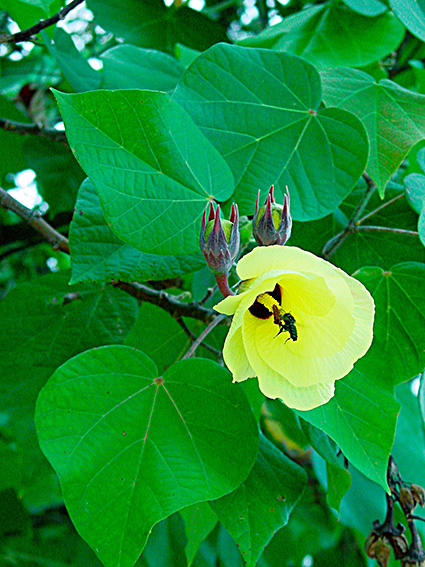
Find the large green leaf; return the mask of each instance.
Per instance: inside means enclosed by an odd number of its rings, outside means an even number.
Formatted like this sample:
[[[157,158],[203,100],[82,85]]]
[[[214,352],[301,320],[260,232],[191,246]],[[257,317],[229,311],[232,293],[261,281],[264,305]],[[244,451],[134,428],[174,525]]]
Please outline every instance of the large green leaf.
[[[412,34],[423,41],[425,40],[425,4],[423,0],[389,0],[391,8],[393,9],[395,14]]]
[[[325,104],[342,108],[358,116],[363,123],[367,131],[371,150],[367,170],[377,185],[379,192],[383,196],[385,188],[389,180],[414,145],[425,137],[425,96],[413,92],[405,89],[388,80],[382,80],[377,84],[370,75],[358,70],[345,68],[322,71],[321,75],[323,82],[323,97]]]
[[[413,378],[425,369],[425,264],[414,262],[406,262],[395,265],[386,271],[376,267],[363,268],[356,273],[356,277],[368,288],[374,298],[376,309],[374,328],[374,346],[379,352],[381,359],[381,366],[386,368],[387,378],[396,384]]]
[[[194,124],[187,113],[165,93],[135,90],[97,91],[72,95],[55,92],[65,122],[68,140],[78,160],[98,191],[106,220],[119,238],[142,251],[162,255],[175,255],[192,254],[199,251],[199,237],[200,219],[203,209],[212,197],[218,200],[229,199],[233,190],[233,178],[225,161]]]
[[[66,79],[75,91],[79,92],[83,92],[100,88],[101,78],[101,74],[93,69],[87,61],[78,50],[69,34],[61,28],[55,27],[52,44],[47,34],[43,34],[44,39],[50,52],[56,60],[58,65]]]
[[[201,359],[189,359],[175,364],[160,378],[153,362],[141,352],[129,347],[113,346],[88,351],[67,362],[55,372],[39,396],[36,411],[36,422],[40,445],[58,473],[69,513],[79,532],[94,549],[106,566],[121,567],[132,566],[142,551],[153,525],[179,509],[194,503],[217,498],[232,491],[246,479],[256,457],[258,445],[258,430],[245,396],[239,387],[231,383],[229,372],[215,363]]]
[[[258,189],[262,189],[264,196],[272,183],[277,189],[277,200],[282,202],[286,184],[291,192],[291,211],[294,219],[309,220],[324,216],[336,208],[357,182],[366,164],[368,151],[367,138],[363,126],[353,115],[333,108],[325,109],[320,108],[322,97],[319,74],[309,63],[285,53],[220,44],[201,54],[186,71],[173,96],[190,114],[195,122],[226,159],[235,176],[236,189],[233,197],[240,206],[242,214],[252,214]]]
[[[246,480],[236,491],[210,503],[217,516],[236,542],[248,567],[254,566],[268,543],[276,531],[288,523],[290,514],[302,495],[307,480],[305,472],[287,457],[261,434],[259,450],[256,462]]]
[[[374,358],[371,362],[368,354],[359,361],[349,375],[336,382],[335,396],[326,404],[307,412],[298,412],[300,416],[328,434],[339,446],[342,452],[349,462],[366,476],[387,489],[386,473],[388,461],[394,438],[399,404],[395,401],[391,388],[392,384],[386,384],[382,376],[383,372],[379,372],[379,363]]]
[[[327,2],[298,12],[286,18],[281,22],[265,30],[257,36],[240,41],[242,45],[257,47],[267,47],[301,56],[318,67],[355,66],[365,66],[381,59],[397,48],[404,36],[405,29],[390,11],[372,18],[350,10],[338,2]]]
[[[39,449],[35,436],[33,419],[35,403],[38,393],[54,370],[72,356],[87,349],[104,344],[120,343],[133,324],[137,313],[137,303],[133,298],[111,287],[77,286],[71,289],[68,285],[69,274],[55,274],[15,287],[0,303],[0,356],[2,371],[0,377],[0,433],[14,442],[21,453],[21,472],[16,471],[16,476],[22,475],[19,494],[24,501],[37,507],[57,505],[56,480],[52,470]]]
[[[156,49],[172,53],[176,43],[180,42],[192,48],[202,50],[206,49],[215,43],[227,40],[225,28],[205,15],[186,6],[166,8],[163,0],[122,0],[118,3],[114,0],[88,0],[87,5],[94,12],[96,21],[105,29],[112,32],[117,36],[125,39],[130,43],[143,47]]]
[[[134,281],[159,280],[176,276],[196,270],[206,262],[200,251],[189,255],[175,256],[164,256],[146,253],[140,251],[119,239],[109,227],[104,218],[98,195],[92,183],[87,179],[81,186],[75,208],[76,212],[71,223],[69,240],[71,253],[72,278],[71,283],[99,281],[105,282],[117,279],[124,281]]]
[[[174,89],[184,69],[180,62],[173,57],[162,52],[150,49],[145,49],[132,45],[118,45],[102,53],[100,57],[103,63],[102,80],[102,87],[107,89],[134,88],[151,90],[166,91]]]

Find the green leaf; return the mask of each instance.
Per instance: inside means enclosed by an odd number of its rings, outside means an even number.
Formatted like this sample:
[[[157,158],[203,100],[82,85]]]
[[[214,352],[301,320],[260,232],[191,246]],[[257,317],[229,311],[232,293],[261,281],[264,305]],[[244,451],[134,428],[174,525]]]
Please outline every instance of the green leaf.
[[[141,3],[137,0],[122,0],[118,3],[113,0],[88,0],[87,5],[94,12],[96,21],[105,29],[112,32],[118,37],[123,38],[129,43],[142,47],[156,49],[172,53],[177,42],[183,43],[189,47],[200,50],[205,50],[215,43],[222,41],[228,41],[225,29],[221,24],[212,20],[205,15],[186,6],[166,8],[162,0],[145,0]]]
[[[412,34],[421,40],[425,42],[425,7],[422,0],[389,0],[391,8],[393,9],[395,14]]]
[[[151,529],[158,521],[191,504],[219,497],[235,489],[247,476],[254,462],[258,445],[258,429],[242,390],[232,383],[229,372],[217,364],[201,359],[188,359],[174,365],[159,379],[154,364],[146,355],[130,347],[113,346],[88,351],[67,362],[55,372],[39,396],[36,411],[36,422],[40,445],[58,473],[69,513],[80,534],[92,546],[106,567],[126,567],[134,564],[141,552]]]
[[[342,452],[349,462],[366,476],[387,490],[386,471],[389,456],[393,442],[399,405],[383,380],[378,380],[379,375],[376,368],[368,362],[366,354],[346,377],[336,382],[335,396],[325,405],[306,412],[297,412],[300,416],[328,434],[339,446]]]
[[[420,215],[418,223],[418,227],[419,237],[423,245],[425,246],[425,201],[424,199],[424,204]]]
[[[104,219],[100,201],[93,184],[87,178],[81,186],[75,208],[76,212],[71,223],[69,240],[71,253],[72,278],[71,283],[99,281],[105,282],[117,279],[124,281],[135,281],[160,280],[194,271],[204,264],[205,260],[200,252],[188,255],[174,256],[166,256],[144,253],[125,243],[113,233]]]
[[[0,7],[7,11],[11,18],[18,24],[21,29],[25,29],[52,15],[59,10],[63,2],[60,0],[0,0]]]
[[[162,52],[149,49],[145,49],[132,45],[118,45],[102,53],[100,58],[103,63],[102,80],[102,88],[111,89],[118,89],[122,88],[131,89],[136,88],[149,90],[168,91],[174,89],[184,69],[180,62],[173,57]]]
[[[50,41],[46,33],[42,35],[50,52],[55,58],[60,69],[67,80],[74,90],[78,92],[83,92],[100,88],[101,78],[101,74],[93,69],[88,62],[80,53],[76,47],[71,37],[66,31],[61,28],[56,27],[53,36],[53,44]]]
[[[332,261],[339,267],[351,274],[365,266],[376,266],[388,270],[401,259],[406,261],[425,262],[425,250],[417,236],[409,234],[373,231],[351,233],[332,257]],[[384,206],[361,224],[367,225],[378,226],[416,231],[418,218],[407,201],[401,185],[390,186],[386,189],[384,202],[380,198],[377,191],[372,196],[364,212],[365,216]],[[340,208],[346,218],[345,225],[351,217],[365,189],[359,189],[354,190],[343,203]],[[335,234],[343,230],[345,226],[335,228]],[[323,246],[329,237],[325,235],[326,240],[317,242]],[[305,232],[312,234],[312,227]],[[318,252],[322,252],[320,246]]]
[[[235,176],[236,188],[233,198],[238,202],[242,214],[252,214],[258,190],[262,189],[264,197],[271,184],[275,184],[277,201],[282,201],[287,184],[291,193],[291,213],[296,220],[309,220],[322,217],[334,210],[351,190],[364,170],[368,151],[366,134],[360,122],[351,114],[335,109],[320,109],[321,97],[320,76],[312,66],[299,58],[279,52],[222,45],[216,46],[201,54],[185,72],[173,96],[189,113],[195,122],[225,158]]]
[[[48,212],[51,217],[62,211],[74,211],[79,186],[85,177],[84,173],[69,148],[64,144],[44,138],[26,137],[24,143],[24,149],[26,166],[34,170],[36,174],[37,189],[49,206]]]
[[[5,57],[0,58],[0,89],[4,96],[16,98],[24,85],[32,84],[33,87],[48,87],[56,85],[61,79],[61,74],[59,69],[57,69],[55,60],[39,48],[34,47],[30,54],[18,61],[14,61]]]
[[[61,273],[44,277],[16,287],[0,302],[0,357],[2,368],[0,379],[0,432],[14,442],[22,457],[21,470],[16,472],[16,477],[21,473],[20,495],[27,503],[39,507],[58,505],[57,482],[54,473],[39,449],[35,435],[33,419],[35,403],[38,393],[54,370],[72,356],[87,349],[104,344],[120,343],[133,324],[137,313],[137,302],[129,296],[111,287],[77,286],[71,289],[67,283],[70,275]]]
[[[379,60],[387,55],[398,47],[402,40],[405,32],[404,28],[391,12],[387,12],[379,16],[371,18],[352,11],[339,3],[329,2],[302,10],[286,18],[281,22],[265,30],[253,38],[242,40],[239,44],[256,47],[267,47],[301,56],[308,61],[321,68],[341,66],[354,66],[361,67]]]
[[[178,513],[176,513],[155,525],[151,533],[147,544],[140,558],[137,563],[137,567],[177,567],[186,566],[185,546],[186,540],[183,521]]]
[[[348,470],[341,467],[332,465],[328,462],[326,463],[327,479],[327,503],[336,510],[339,511],[341,502],[351,485],[351,476]]]
[[[354,11],[365,16],[373,17],[379,15],[383,13],[387,10],[387,6],[379,0],[342,0],[346,5]]]
[[[248,567],[254,566],[268,543],[276,531],[287,524],[292,510],[296,505],[304,490],[307,478],[302,468],[295,464],[262,435],[260,435],[260,446],[256,462],[245,482],[235,491],[220,499],[210,503],[212,508],[238,545],[242,554],[244,561]]]
[[[338,457],[339,450],[336,444],[330,439],[328,435],[307,421],[303,420],[301,422],[302,428],[309,440],[313,448],[326,462],[327,484],[327,503],[339,512],[340,505],[343,497],[351,486],[351,476],[349,471],[345,469],[344,464]]]
[[[24,137],[12,132],[0,130],[0,145],[2,148],[2,157],[0,161],[0,181],[3,186],[10,186],[10,181],[7,183],[6,176],[10,173],[17,173],[26,168],[25,158],[23,148],[25,141]],[[0,116],[6,118],[20,122],[28,122],[28,118],[16,108],[16,106],[4,97],[0,95]]]
[[[422,418],[423,419],[425,425],[425,374],[424,372],[421,376],[421,380],[420,385],[418,401],[419,399],[419,407]]]
[[[404,178],[404,182],[406,191],[406,196],[413,209],[420,215],[425,199],[425,175],[418,173],[411,173]],[[425,148],[422,148],[417,155],[417,161],[423,172],[425,173]]]
[[[425,264],[414,262],[406,262],[395,265],[387,271],[374,267],[364,267],[356,273],[356,277],[368,288],[374,298],[376,310],[374,328],[374,344],[377,349],[387,372],[387,378],[395,384],[410,380],[425,369],[425,351],[423,347],[425,340]]]
[[[414,145],[425,137],[425,96],[407,90],[388,80],[381,80],[378,84],[366,73],[353,69],[344,68],[323,71],[321,75],[323,82],[323,98],[326,105],[337,106],[351,112],[360,118],[366,128],[370,145],[370,154],[367,169],[377,186],[381,196],[383,197],[386,185]]]
[[[207,502],[203,502],[183,509],[180,512],[185,524],[185,528],[187,539],[187,543],[185,551],[188,565],[191,565],[199,548],[200,545],[206,538],[214,528],[217,523],[217,517]]]
[[[68,140],[80,164],[98,191],[106,220],[119,238],[142,251],[162,255],[181,255],[199,252],[199,239],[200,219],[204,208],[212,196],[219,201],[228,199],[233,191],[232,175],[224,160],[193,123],[187,113],[165,93],[135,90],[99,91],[70,95],[55,92],[66,127]]]

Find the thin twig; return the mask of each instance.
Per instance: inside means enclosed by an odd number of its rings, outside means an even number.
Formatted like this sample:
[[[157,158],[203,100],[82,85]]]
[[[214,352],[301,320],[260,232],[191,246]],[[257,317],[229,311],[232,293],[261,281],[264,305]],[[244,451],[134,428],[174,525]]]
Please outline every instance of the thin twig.
[[[404,229],[388,227],[376,226],[365,226],[361,225],[363,226],[358,226],[354,228],[353,232],[387,232],[391,233],[407,235],[412,236],[417,236],[420,234],[416,231],[408,230]]]
[[[213,319],[209,324],[199,336],[187,352],[182,358],[182,359],[190,358],[208,335],[227,315],[219,315]]]
[[[215,285],[207,289],[207,291],[203,298],[198,302],[200,305],[204,305],[208,300],[215,292],[217,288],[217,285]]]
[[[162,290],[158,291],[150,288],[144,284],[119,281],[113,281],[112,285],[121,289],[139,300],[149,302],[158,306],[166,311],[176,318],[189,317],[208,323],[212,321],[216,318],[216,312],[194,302],[189,303],[181,302],[172,295],[167,293]]]
[[[190,339],[193,342],[195,342],[197,338],[195,334],[191,332],[184,321],[180,318],[176,318],[177,323],[178,323],[185,333]],[[217,357],[221,357],[222,353],[221,352],[210,345],[204,342],[202,345],[204,348],[213,354]]]
[[[5,34],[0,36],[0,44],[7,43],[17,43],[29,40],[33,35],[35,35],[44,29],[53,25],[65,18],[68,13],[85,0],[73,0],[56,14],[46,19],[42,20],[35,25],[25,30],[12,34]]]
[[[367,184],[367,188],[358,203],[356,208],[345,229],[330,239],[325,245],[322,251],[322,256],[327,259],[328,259],[334,254],[344,241],[351,233],[355,232],[356,224],[366,207],[376,188],[376,184],[372,180],[366,172],[362,174]]]
[[[61,142],[68,145],[65,132],[63,131],[52,128],[45,128],[33,123],[24,123],[11,120],[4,118],[0,118],[0,129],[22,135],[30,135],[49,138],[50,140]]]
[[[5,191],[4,189],[0,188],[0,206],[15,213],[23,219],[39,233],[40,233],[45,240],[51,243],[54,250],[60,250],[65,253],[69,254],[68,239],[57,231],[41,218],[39,211],[34,211],[26,207],[20,203]]]
[[[357,225],[362,223],[368,218],[376,214],[382,210],[405,196],[403,192],[392,199],[386,202],[357,221]]]

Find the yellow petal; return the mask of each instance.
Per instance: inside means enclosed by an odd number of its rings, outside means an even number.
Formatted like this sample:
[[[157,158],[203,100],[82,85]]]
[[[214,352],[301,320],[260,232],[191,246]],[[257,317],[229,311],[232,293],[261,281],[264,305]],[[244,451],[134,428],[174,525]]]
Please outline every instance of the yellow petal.
[[[237,273],[242,280],[248,280],[258,277],[265,272],[272,270],[287,270],[302,273],[309,272],[318,275],[335,275],[335,273],[344,273],[333,265],[309,252],[303,250],[296,247],[273,245],[275,246],[257,247],[246,255],[238,262],[237,269]]]
[[[312,386],[302,387],[295,387],[281,375],[268,366],[259,355],[255,343],[253,333],[255,333],[255,326],[244,324],[242,330],[245,350],[249,360],[250,364],[258,377],[259,387],[263,394],[272,399],[279,398],[283,400],[288,407],[300,410],[309,410],[324,404],[334,395],[334,383],[328,384],[321,383]]]
[[[233,377],[233,382],[238,382],[246,380],[248,378],[256,376],[255,372],[250,365],[244,348],[242,336],[242,328],[240,325],[235,332],[227,335],[223,350],[223,357],[227,367],[231,370]]]

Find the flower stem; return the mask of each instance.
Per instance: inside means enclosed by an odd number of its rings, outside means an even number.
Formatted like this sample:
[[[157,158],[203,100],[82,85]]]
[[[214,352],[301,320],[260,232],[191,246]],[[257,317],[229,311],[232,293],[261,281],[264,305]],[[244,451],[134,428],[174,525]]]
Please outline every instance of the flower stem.
[[[221,292],[224,297],[227,297],[231,295],[235,295],[235,294],[230,288],[228,282],[228,275],[227,273],[224,273],[220,274],[216,274],[214,275],[218,286]]]

